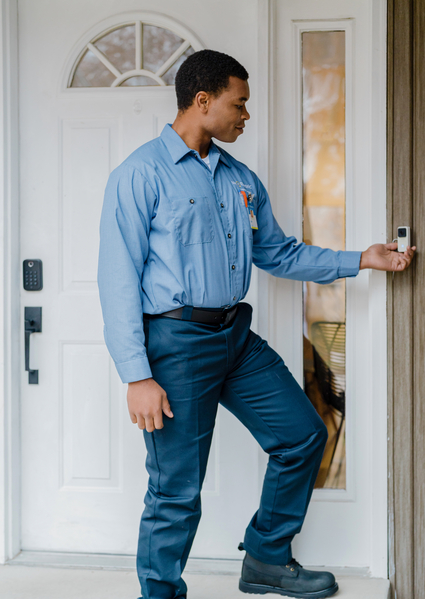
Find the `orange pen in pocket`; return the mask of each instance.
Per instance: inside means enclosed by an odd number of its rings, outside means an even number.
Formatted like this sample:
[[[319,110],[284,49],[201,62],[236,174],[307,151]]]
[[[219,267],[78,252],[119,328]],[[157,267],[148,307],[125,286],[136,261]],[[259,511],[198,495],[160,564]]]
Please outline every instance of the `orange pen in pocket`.
[[[242,195],[244,199],[244,202],[247,209],[248,207],[248,202],[246,194],[244,190],[241,190],[240,192]]]

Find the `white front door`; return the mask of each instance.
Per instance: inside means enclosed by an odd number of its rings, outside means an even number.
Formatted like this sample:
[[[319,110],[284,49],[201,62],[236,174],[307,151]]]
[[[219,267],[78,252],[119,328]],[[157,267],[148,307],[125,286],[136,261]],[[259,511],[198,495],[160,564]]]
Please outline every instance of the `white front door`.
[[[21,259],[41,259],[43,264],[43,290],[22,292],[22,314],[26,306],[42,307],[42,332],[30,336],[30,368],[39,370],[39,384],[28,384],[28,372],[22,371],[22,549],[132,554],[136,552],[139,522],[147,489],[146,454],[142,432],[129,420],[126,398],[127,385],[121,383],[105,345],[97,284],[98,231],[103,194],[109,173],[137,147],[160,134],[164,125],[175,120],[176,104],[174,86],[134,87],[110,87],[116,76],[95,54],[97,48],[123,71],[142,66],[158,71],[155,61],[162,65],[178,49],[203,47],[194,34],[172,18],[140,12],[141,2],[127,2],[125,8],[134,12],[116,15],[116,3],[60,2],[53,0],[39,4],[23,0],[19,9],[20,35]],[[258,460],[257,444],[235,418],[220,407],[203,493],[203,517],[191,554],[207,557],[241,557],[236,547],[243,538],[244,529],[256,508],[261,485],[251,470]],[[95,77],[99,85],[107,80],[109,87],[70,87],[74,64],[88,44],[94,43],[75,75],[78,85]],[[203,13],[190,18],[192,30],[205,21]],[[144,56],[142,65],[131,65],[138,48]],[[179,3],[180,16],[191,11],[191,2]],[[126,30],[107,31],[125,23]]]

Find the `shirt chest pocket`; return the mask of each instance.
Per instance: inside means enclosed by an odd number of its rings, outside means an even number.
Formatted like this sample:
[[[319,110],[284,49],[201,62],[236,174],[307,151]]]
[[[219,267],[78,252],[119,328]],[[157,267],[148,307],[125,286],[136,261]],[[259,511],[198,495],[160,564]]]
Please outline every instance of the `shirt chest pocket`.
[[[251,226],[249,218],[248,209],[245,205],[244,198],[240,192],[236,190],[235,194],[236,196],[235,200],[239,207],[240,214],[242,222],[243,232],[247,236],[251,241],[253,237],[253,232]]]
[[[191,196],[169,197],[170,201],[176,235],[182,245],[187,245],[207,243],[211,242],[214,236],[213,222],[210,202],[206,196],[191,195]]]

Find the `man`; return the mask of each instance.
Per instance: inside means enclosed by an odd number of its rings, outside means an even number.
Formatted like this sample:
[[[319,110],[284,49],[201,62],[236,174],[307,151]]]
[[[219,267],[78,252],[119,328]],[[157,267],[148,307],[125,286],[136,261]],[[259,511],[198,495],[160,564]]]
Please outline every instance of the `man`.
[[[338,278],[356,276],[362,267],[401,272],[410,264],[416,248],[408,248],[404,255],[395,251],[397,244],[375,244],[365,251],[333,251],[303,244],[285,235],[273,216],[267,192],[255,173],[211,141],[234,142],[242,134],[249,116],[246,106],[249,96],[248,71],[229,55],[205,49],[188,57],[176,75],[178,113],[173,125],[167,124],[159,137],[139,147],[111,173],[107,184],[101,218],[98,281],[104,321],[105,341],[123,383],[128,383],[127,401],[131,419],[145,434],[149,480],[141,522],[137,558],[137,570],[144,599],[185,599],[187,588],[182,576],[202,511],[200,496],[219,401],[248,428],[269,456],[260,505],[247,527],[241,549],[245,550],[239,589],[251,593],[271,592],[292,597],[329,597],[339,589],[332,573],[305,570],[291,555],[291,540],[302,527],[327,439],[327,428],[277,353],[250,329],[252,307],[241,301],[248,291],[252,263],[276,276],[327,284]]]

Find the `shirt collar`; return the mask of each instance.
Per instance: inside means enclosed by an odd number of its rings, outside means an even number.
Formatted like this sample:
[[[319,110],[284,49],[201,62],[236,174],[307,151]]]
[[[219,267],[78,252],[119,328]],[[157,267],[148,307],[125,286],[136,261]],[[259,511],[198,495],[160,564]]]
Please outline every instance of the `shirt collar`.
[[[172,127],[170,123],[167,123],[164,127],[160,135],[163,142],[167,148],[175,164],[181,159],[189,153],[196,153],[193,149],[189,148],[180,136]],[[228,160],[221,151],[221,150],[211,139],[210,150],[209,148],[210,162],[214,158],[214,154],[219,154],[217,159],[221,160],[224,164],[230,168],[230,164]]]

